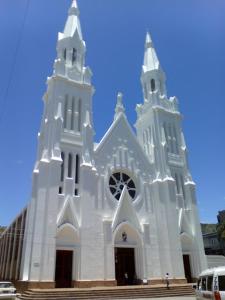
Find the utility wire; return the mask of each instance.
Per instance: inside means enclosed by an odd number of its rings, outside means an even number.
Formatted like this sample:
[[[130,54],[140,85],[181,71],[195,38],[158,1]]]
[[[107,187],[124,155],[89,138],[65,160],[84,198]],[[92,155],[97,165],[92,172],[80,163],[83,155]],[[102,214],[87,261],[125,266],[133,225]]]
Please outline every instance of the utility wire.
[[[0,112],[0,126],[1,126],[5,113],[7,105],[7,100],[11,84],[12,84],[13,77],[15,70],[16,63],[18,55],[19,49],[21,45],[22,38],[25,26],[28,13],[29,9],[30,1],[32,0],[27,0],[25,8],[24,16],[23,17],[21,29],[19,33],[18,39],[17,41],[13,59],[10,72],[9,77],[8,83],[6,87],[5,94],[3,91],[3,97],[2,95],[3,101],[1,107],[2,108]]]

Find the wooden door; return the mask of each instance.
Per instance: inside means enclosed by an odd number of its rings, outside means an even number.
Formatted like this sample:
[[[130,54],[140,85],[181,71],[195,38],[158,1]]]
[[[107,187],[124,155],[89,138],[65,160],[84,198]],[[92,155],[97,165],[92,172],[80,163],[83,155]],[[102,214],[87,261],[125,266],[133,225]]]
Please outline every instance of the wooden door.
[[[135,283],[135,261],[134,248],[115,248],[115,269],[116,275],[117,285],[131,285]]]
[[[57,250],[56,253],[56,263],[55,276],[56,288],[67,288],[71,287],[72,283],[72,275],[73,255],[73,251],[61,250]]]
[[[185,276],[187,280],[188,283],[191,283],[192,281],[192,276],[191,272],[190,259],[189,255],[183,255],[183,260],[184,266]]]

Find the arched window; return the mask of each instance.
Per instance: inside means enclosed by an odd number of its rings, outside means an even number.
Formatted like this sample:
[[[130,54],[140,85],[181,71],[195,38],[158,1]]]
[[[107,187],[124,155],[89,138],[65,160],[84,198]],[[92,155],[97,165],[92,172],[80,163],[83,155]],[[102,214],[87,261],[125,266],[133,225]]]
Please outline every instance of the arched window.
[[[68,157],[68,177],[71,178],[72,176],[72,170],[73,158],[71,152]]]
[[[67,49],[64,49],[63,53],[63,57],[65,61],[67,57]]]
[[[155,91],[155,80],[153,79],[151,79],[151,90],[152,92]]]
[[[72,64],[74,64],[74,63],[77,59],[77,52],[76,48],[73,48],[72,55]]]
[[[61,164],[61,182],[63,182],[64,178],[64,161],[65,157],[64,152],[61,152],[62,163]]]
[[[75,184],[78,184],[79,182],[79,169],[80,161],[78,153],[76,156],[76,160],[75,173]]]

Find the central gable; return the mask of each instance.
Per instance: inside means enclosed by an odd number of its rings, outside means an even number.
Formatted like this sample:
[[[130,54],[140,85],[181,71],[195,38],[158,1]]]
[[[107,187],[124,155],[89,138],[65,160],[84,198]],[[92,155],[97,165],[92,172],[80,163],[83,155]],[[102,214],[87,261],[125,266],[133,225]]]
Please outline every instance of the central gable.
[[[114,165],[116,164],[117,167],[123,167],[128,165],[128,160],[133,160],[133,165],[147,174],[152,175],[153,173],[153,166],[148,159],[146,155],[140,145],[132,129],[127,120],[125,115],[122,112],[119,117],[114,121],[98,145],[95,150],[95,155],[96,163],[107,165],[110,161],[114,160]]]

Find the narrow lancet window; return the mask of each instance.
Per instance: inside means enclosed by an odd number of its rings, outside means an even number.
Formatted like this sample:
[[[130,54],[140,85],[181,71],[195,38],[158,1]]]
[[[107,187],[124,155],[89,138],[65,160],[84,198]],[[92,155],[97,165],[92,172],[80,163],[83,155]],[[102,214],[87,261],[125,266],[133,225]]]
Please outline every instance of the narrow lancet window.
[[[78,102],[78,132],[82,131],[81,130],[81,99],[79,99]]]
[[[64,60],[66,60],[67,56],[67,50],[65,49],[64,48],[63,55]]]
[[[170,145],[170,153],[176,153],[174,151],[174,147],[173,138],[172,129],[170,124],[168,124],[169,139]]]
[[[74,63],[77,59],[77,51],[74,47],[73,49],[72,54],[72,64],[74,64]]]
[[[75,172],[75,184],[78,184],[79,182],[79,169],[80,161],[78,153],[76,156],[76,165],[75,169],[76,167]]]
[[[61,166],[61,178],[60,179],[62,183],[64,179],[64,164],[65,156],[63,151],[61,154],[62,161]]]
[[[152,92],[155,91],[155,80],[153,79],[151,79],[151,90]]]
[[[176,190],[178,195],[179,193],[180,195],[180,189],[179,182],[177,174],[175,174]]]
[[[185,200],[185,190],[184,183],[184,179],[182,175],[180,175],[181,186],[182,190],[183,197]]]
[[[74,113],[75,109],[75,100],[73,97],[72,101],[71,116],[71,124],[70,128],[73,132],[74,128],[74,125],[75,117]]]
[[[144,85],[144,96],[146,100],[148,97],[148,95],[146,83]]]
[[[67,120],[68,106],[68,97],[66,94],[65,98],[64,111],[64,129],[68,128],[67,127]]]
[[[166,141],[167,145],[166,150],[169,151],[169,146],[168,133],[167,126],[165,122],[163,125]]]
[[[177,132],[175,126],[173,126],[174,141],[176,154],[179,154],[179,149],[178,145]]]
[[[71,152],[68,157],[68,177],[71,178],[72,178],[72,170],[73,158]]]

